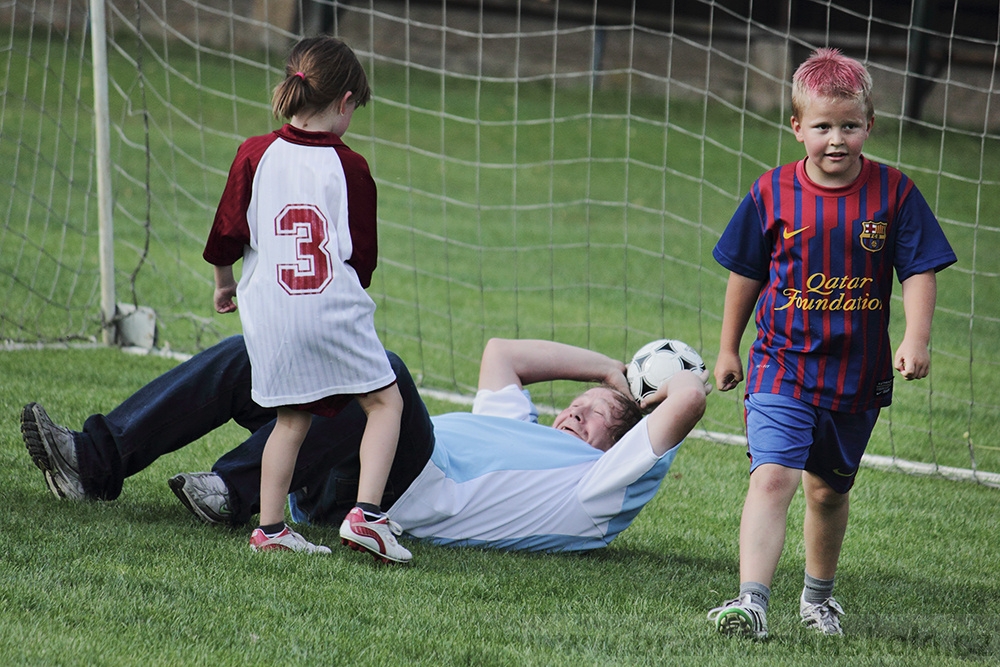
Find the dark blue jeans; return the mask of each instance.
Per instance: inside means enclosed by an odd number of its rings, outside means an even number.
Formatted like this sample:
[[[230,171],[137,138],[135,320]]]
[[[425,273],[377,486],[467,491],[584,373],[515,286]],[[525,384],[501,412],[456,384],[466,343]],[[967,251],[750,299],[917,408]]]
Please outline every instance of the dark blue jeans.
[[[260,463],[263,449],[274,423],[275,411],[255,405],[250,396],[251,383],[250,364],[242,336],[233,336],[198,354],[147,384],[107,415],[94,414],[85,421],[83,432],[75,435],[82,484],[88,496],[111,501],[120,495],[124,479],[141,471],[160,457],[191,443],[232,419],[251,432],[248,439],[218,460],[212,469],[228,484],[235,523],[244,523],[259,510]],[[334,418],[315,417],[298,456],[292,483],[299,509],[313,522],[338,524],[355,501],[360,465],[358,453],[367,418],[355,400]],[[433,450],[433,429],[428,412],[403,361],[395,353],[387,352],[404,403],[398,447],[381,506],[388,508],[422,470]]]

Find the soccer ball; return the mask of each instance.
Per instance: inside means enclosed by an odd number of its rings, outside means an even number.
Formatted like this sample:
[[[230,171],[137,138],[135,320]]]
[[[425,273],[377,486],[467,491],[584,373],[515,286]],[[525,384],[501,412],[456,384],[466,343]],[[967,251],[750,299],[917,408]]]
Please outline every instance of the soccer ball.
[[[652,394],[668,379],[677,372],[684,370],[691,370],[697,373],[703,372],[706,367],[700,355],[692,347],[681,341],[672,339],[659,339],[646,344],[637,351],[627,367],[626,376],[633,396],[640,401]]]

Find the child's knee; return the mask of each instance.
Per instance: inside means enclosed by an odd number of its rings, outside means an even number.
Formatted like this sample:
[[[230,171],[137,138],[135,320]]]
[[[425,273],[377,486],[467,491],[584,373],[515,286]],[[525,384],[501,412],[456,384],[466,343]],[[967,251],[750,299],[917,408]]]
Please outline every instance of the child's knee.
[[[772,498],[785,498],[790,499],[797,489],[801,476],[801,471],[776,464],[762,464],[753,470],[751,477],[751,488],[760,496]]]
[[[834,489],[827,483],[817,476],[806,473],[806,480],[804,487],[807,503],[816,508],[828,511],[840,509],[849,502],[849,493],[840,493]]]

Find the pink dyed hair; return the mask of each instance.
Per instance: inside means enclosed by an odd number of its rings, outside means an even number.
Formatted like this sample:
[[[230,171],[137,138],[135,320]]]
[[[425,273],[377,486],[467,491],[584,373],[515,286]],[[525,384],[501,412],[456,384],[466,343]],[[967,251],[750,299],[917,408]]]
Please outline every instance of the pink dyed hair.
[[[838,48],[820,48],[799,66],[793,76],[792,95],[792,111],[795,116],[800,117],[812,96],[817,96],[855,100],[864,105],[867,117],[871,119],[874,115],[874,107],[872,99],[872,79],[866,68],[859,62],[842,54]]]

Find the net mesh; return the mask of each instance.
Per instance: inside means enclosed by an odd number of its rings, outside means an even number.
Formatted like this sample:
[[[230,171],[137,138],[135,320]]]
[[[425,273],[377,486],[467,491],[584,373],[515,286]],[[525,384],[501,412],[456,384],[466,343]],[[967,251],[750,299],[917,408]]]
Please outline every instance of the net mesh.
[[[992,343],[1000,338],[1000,228],[997,66],[1000,30],[996,3],[755,2],[401,2],[177,1],[107,3],[114,212],[115,288],[118,302],[156,310],[159,346],[191,353],[239,330],[239,320],[211,312],[212,270],[199,256],[234,152],[241,140],[274,127],[268,102],[291,44],[300,36],[325,31],[343,37],[358,53],[374,86],[374,102],[356,113],[347,142],[368,159],[379,188],[380,266],[370,292],[378,303],[377,324],[384,343],[401,354],[426,387],[469,393],[476,385],[478,355],[490,336],[552,338],[597,349],[625,360],[646,341],[663,336],[687,340],[712,363],[717,348],[726,275],[711,257],[711,248],[752,181],[770,167],[802,156],[788,128],[790,72],[814,47],[834,45],[866,63],[876,83],[877,123],[865,153],[911,175],[941,221],[961,261],[940,276],[930,379],[897,385],[894,404],[879,423],[870,453],[945,468],[1000,472],[996,433],[1000,403],[992,381],[999,363]],[[0,175],[11,189],[0,226],[0,340],[22,344],[98,340],[101,328],[89,6],[81,1],[18,2],[1,3]],[[703,426],[713,433],[739,436],[741,420],[737,396],[714,395]],[[557,404],[576,388],[556,384],[541,398]],[[898,343],[904,326],[897,288],[892,336]]]

